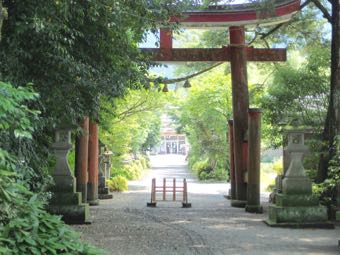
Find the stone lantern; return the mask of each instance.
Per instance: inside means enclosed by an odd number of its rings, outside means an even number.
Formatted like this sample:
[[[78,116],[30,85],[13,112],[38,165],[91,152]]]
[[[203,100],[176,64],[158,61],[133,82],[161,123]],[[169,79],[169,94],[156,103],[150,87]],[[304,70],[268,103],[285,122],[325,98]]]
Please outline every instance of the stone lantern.
[[[106,181],[110,179],[110,157],[112,154],[112,152],[107,150],[104,144],[102,142],[100,145],[99,166],[99,187],[98,191],[99,199],[110,199],[113,197],[110,193],[108,188],[106,184]]]
[[[309,150],[305,143],[305,129],[295,127],[286,130],[288,141],[287,151],[288,151],[290,158],[290,164],[282,180],[282,192],[276,194],[275,203],[269,206],[269,218],[265,221],[269,226],[300,227],[316,227],[331,228],[335,226],[328,222],[328,218],[327,207],[319,205],[319,200],[317,196],[312,194],[312,183],[310,179],[306,174],[303,164],[303,156]]]
[[[89,223],[89,207],[87,203],[81,203],[81,193],[76,191],[76,181],[70,170],[67,159],[68,152],[72,148],[71,139],[71,129],[64,128],[56,130],[55,135],[55,141],[51,147],[54,151],[56,159],[56,165],[54,170],[51,175],[53,176],[54,184],[50,190],[52,193],[52,197],[48,207],[49,211],[54,214],[61,215],[63,220],[67,223],[75,224]]]
[[[283,148],[283,172],[282,174],[278,174],[275,181],[275,187],[273,192],[270,197],[271,201],[271,202],[275,203],[275,198],[277,193],[282,193],[282,184],[283,178],[287,172],[290,166],[292,158],[291,153],[292,148],[292,144],[296,144],[294,150],[302,153],[301,158],[303,158],[306,156],[310,153],[309,147],[307,146],[306,145],[307,139],[308,141],[313,134],[313,130],[310,128],[286,128],[283,132],[283,139],[287,144]],[[298,134],[296,132],[300,133],[302,132],[301,138],[302,140],[300,145],[297,144]]]
[[[113,154],[113,152],[111,151],[106,150],[103,155],[104,155],[104,165],[105,179],[108,180],[111,178],[110,167],[111,169],[111,163],[110,158]]]
[[[282,183],[282,192],[286,194],[293,194],[297,193],[310,194],[312,193],[312,185],[311,181],[307,176],[305,170],[303,166],[303,158],[304,154],[308,152],[308,148],[305,144],[305,134],[304,130],[292,129],[287,132],[288,143],[287,150],[290,156],[290,164],[284,176]]]

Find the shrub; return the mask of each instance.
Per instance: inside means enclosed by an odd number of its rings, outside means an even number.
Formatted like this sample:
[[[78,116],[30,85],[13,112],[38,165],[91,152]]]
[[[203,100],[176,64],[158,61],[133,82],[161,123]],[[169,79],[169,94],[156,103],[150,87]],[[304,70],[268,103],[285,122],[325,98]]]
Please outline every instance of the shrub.
[[[213,179],[223,181],[225,181],[229,179],[228,176],[227,169],[226,169],[222,166],[218,167],[217,166],[213,172],[212,180]]]
[[[140,160],[135,160],[134,163],[140,171],[144,170],[145,169],[143,165]]]
[[[136,160],[132,161],[132,163],[125,165],[124,165],[121,167],[116,167],[111,169],[111,175],[112,177],[119,176],[125,177],[126,179],[131,180],[136,180],[140,178],[142,174],[143,170],[148,168],[148,164],[149,164],[147,159],[143,157],[142,157],[138,160]]]
[[[275,179],[277,175],[278,174],[274,171],[273,170],[273,164],[271,163],[266,163],[262,162],[261,164],[260,177],[261,187],[261,191],[269,192],[274,186],[275,184]]]
[[[111,171],[111,177],[121,176],[124,177],[129,180],[132,180],[132,176],[133,178],[131,171],[129,171],[128,166],[124,166],[122,167],[112,168]]]
[[[322,204],[329,206],[332,205],[336,205],[337,195],[337,186],[340,182],[340,150],[338,150],[336,154],[329,162],[328,174],[328,178],[322,183],[313,185],[313,192],[319,196]]]
[[[144,169],[148,169],[149,167],[149,163],[147,159],[148,158],[143,157],[139,157],[141,158],[139,159],[143,168]]]
[[[64,223],[59,216],[51,215],[44,210],[44,204],[38,195],[29,191],[24,185],[20,184],[20,179],[18,175],[6,170],[0,170],[0,185],[1,189],[0,196],[0,216],[0,254],[4,254],[8,255],[15,254],[90,254],[103,254],[99,250],[80,242],[79,235]]]
[[[65,224],[58,216],[54,216],[48,213],[44,210],[46,194],[34,193],[28,189],[38,190],[30,182],[31,178],[27,178],[27,168],[26,163],[29,158],[19,159],[13,151],[1,144],[0,151],[0,254],[10,255],[23,254],[68,254],[81,255],[102,254],[101,251],[81,242],[78,234]],[[25,89],[21,88],[15,88],[8,84],[0,83],[0,140],[5,137],[11,138],[13,142],[18,142],[31,141],[33,128],[30,115],[36,115],[33,111],[28,108],[25,102],[33,99],[38,96]]]
[[[227,177],[227,175],[226,170],[225,170],[222,168],[218,168],[214,169],[209,162],[209,160],[208,159],[201,161],[197,161],[197,162],[193,164],[192,169],[196,174],[200,180],[205,180],[212,179],[219,180],[226,179]]]
[[[192,166],[192,170],[199,176],[203,171],[208,173],[208,172],[212,171],[212,169],[209,164],[208,159],[204,160],[200,160],[195,162]]]
[[[128,182],[126,178],[122,176],[116,176],[107,181],[107,184],[110,190],[113,191],[123,191],[128,190]]]
[[[276,174],[282,174],[283,172],[283,164],[282,157],[278,159],[273,163],[273,169]]]
[[[74,176],[75,170],[75,149],[71,149],[69,152],[67,157],[69,166],[72,173]]]

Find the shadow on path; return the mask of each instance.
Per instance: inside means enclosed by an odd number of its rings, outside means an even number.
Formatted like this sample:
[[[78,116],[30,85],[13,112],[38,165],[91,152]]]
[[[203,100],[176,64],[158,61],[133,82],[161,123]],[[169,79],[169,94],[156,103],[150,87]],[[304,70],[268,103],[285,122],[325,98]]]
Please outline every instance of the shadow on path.
[[[303,254],[340,254],[340,250],[337,244],[340,234],[339,228],[332,230],[304,229],[281,229],[268,227],[262,222],[266,215],[252,214],[245,213],[243,209],[234,208],[230,207],[230,202],[223,197],[229,188],[228,183],[205,183],[199,181],[189,173],[183,156],[169,155],[160,155],[151,157],[152,168],[141,180],[129,182],[129,192],[115,193],[113,200],[102,200],[100,205],[96,207],[91,207],[92,225],[73,226],[82,233],[83,239],[105,249],[108,254],[219,254],[288,254],[292,255]],[[150,199],[151,178],[157,178],[160,182],[162,178],[188,178],[189,200],[192,204],[192,208],[182,209],[180,203],[158,203],[157,208],[147,208],[146,204]],[[267,199],[266,194],[261,197]]]

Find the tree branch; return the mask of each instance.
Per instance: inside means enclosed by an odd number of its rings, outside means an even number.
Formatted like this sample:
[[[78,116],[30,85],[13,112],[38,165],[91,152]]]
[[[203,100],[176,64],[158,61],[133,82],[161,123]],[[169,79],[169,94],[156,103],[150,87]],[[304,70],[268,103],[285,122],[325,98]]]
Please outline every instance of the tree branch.
[[[323,13],[323,17],[327,19],[329,23],[332,23],[332,18],[328,11],[319,1],[320,0],[311,0],[319,10]]]
[[[249,45],[253,43],[256,39],[258,35],[261,35],[260,39],[264,39],[275,32],[284,25],[285,25],[289,23],[281,23],[279,24],[270,30],[266,33],[260,33],[256,32],[254,38],[250,41]],[[312,1],[319,1],[317,0],[306,0],[300,7],[300,11],[304,8]]]
[[[197,76],[202,74],[224,63],[225,62],[219,62],[216,64],[214,64],[205,69],[202,70],[190,75],[183,77],[174,79],[170,79],[164,78],[166,79],[161,79],[161,83],[168,84],[176,83],[179,82],[184,81]],[[149,81],[154,81],[158,79],[153,79]]]

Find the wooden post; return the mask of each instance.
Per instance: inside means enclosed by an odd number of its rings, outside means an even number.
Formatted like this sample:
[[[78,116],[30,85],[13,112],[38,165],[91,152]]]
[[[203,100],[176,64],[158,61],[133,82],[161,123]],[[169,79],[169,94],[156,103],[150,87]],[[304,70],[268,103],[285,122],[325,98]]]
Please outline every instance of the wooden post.
[[[176,201],[176,178],[173,178],[173,201]]]
[[[235,200],[236,198],[236,192],[235,175],[234,156],[234,139],[233,120],[229,120],[228,122],[229,126],[229,154],[230,172],[230,182],[231,186],[230,191],[230,199]]]
[[[231,205],[235,207],[245,207],[247,195],[247,186],[244,180],[244,175],[246,171],[245,156],[242,152],[243,143],[248,126],[248,116],[249,100],[247,76],[247,70],[245,40],[245,34],[244,27],[239,26],[239,27],[229,27],[230,39],[230,54],[231,70],[232,84],[233,108],[234,130],[234,147],[235,169],[236,199],[231,201]]]
[[[188,197],[187,182],[185,177],[183,180],[183,198],[182,207],[185,208],[189,208],[191,207],[191,203],[188,203]]]
[[[165,202],[166,198],[166,178],[163,178],[163,199]]]
[[[186,179],[183,179],[183,203],[187,203],[187,188]]]
[[[247,200],[246,211],[253,213],[262,213],[262,208],[260,204],[260,161],[261,139],[261,109],[249,109],[248,121],[249,125],[248,154],[249,158],[248,163],[248,177],[247,196]]]
[[[151,201],[147,203],[147,207],[156,207],[156,179],[154,178],[152,179],[151,194]]]
[[[156,180],[154,177],[152,180],[152,189],[151,202],[154,203],[156,202]]]
[[[160,48],[164,48],[171,49],[172,47],[172,30],[167,28],[161,28],[160,31]]]
[[[80,125],[82,129],[82,134],[78,135],[76,139],[76,162],[75,167],[76,187],[76,191],[81,193],[82,197],[82,202],[85,203],[87,202],[87,197],[88,167],[88,155],[89,133],[89,118],[85,117]]]
[[[99,158],[98,145],[99,144],[98,137],[98,127],[96,123],[91,120],[89,122],[89,149],[88,154],[89,152],[88,159],[88,194],[87,198],[90,205],[97,205],[99,204],[98,193],[98,162]]]
[[[243,158],[244,162],[243,163],[246,167],[246,171],[244,172],[243,179],[243,180],[247,185],[248,181],[248,168],[247,170],[248,166],[248,138],[245,139],[247,140],[243,140],[242,147]]]

